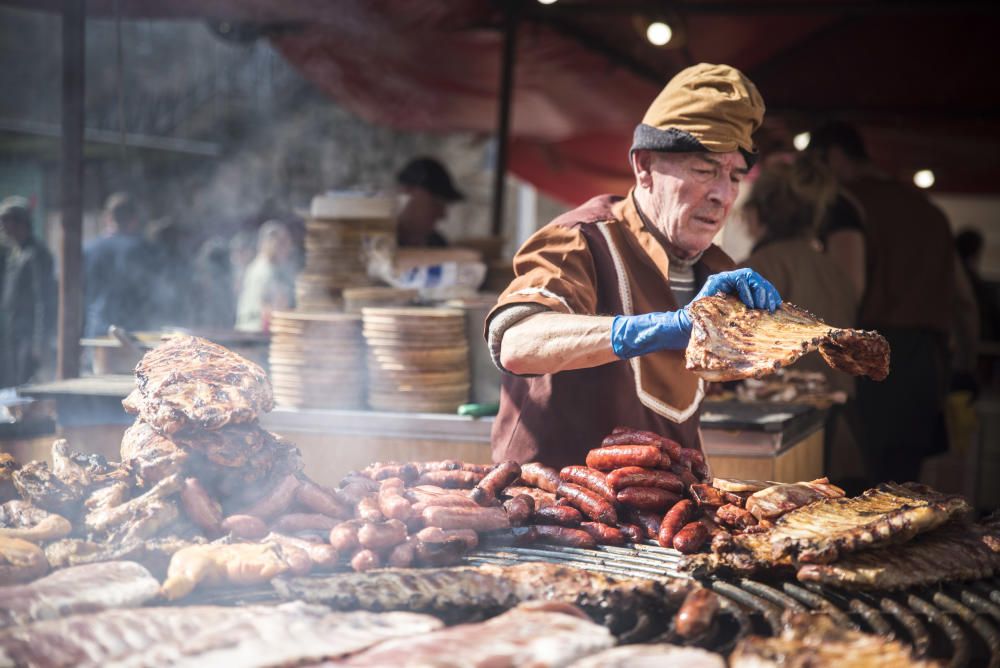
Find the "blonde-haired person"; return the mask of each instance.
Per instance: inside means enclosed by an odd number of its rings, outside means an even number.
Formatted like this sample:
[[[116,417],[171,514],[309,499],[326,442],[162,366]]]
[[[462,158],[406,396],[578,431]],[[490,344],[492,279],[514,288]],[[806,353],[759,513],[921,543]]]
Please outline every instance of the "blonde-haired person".
[[[255,257],[248,266],[243,279],[237,307],[236,330],[264,332],[269,330],[271,312],[294,308],[294,284],[293,241],[287,227],[279,221],[268,221],[262,225],[258,233],[258,249]]]

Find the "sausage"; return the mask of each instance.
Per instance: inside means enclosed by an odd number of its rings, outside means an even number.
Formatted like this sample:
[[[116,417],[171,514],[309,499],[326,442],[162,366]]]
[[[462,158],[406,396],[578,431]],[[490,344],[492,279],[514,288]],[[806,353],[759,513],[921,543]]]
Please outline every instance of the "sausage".
[[[535,508],[541,508],[554,505],[558,502],[554,493],[531,487],[525,486],[508,486],[503,494],[512,498],[522,494],[529,496],[533,499]]]
[[[744,509],[736,505],[730,503],[722,506],[717,510],[715,516],[717,521],[734,528],[741,529],[741,530],[757,524],[757,519],[750,513]]]
[[[361,499],[356,506],[356,516],[361,519],[370,522],[378,522],[384,520],[385,518],[380,509],[377,495],[370,495]]]
[[[675,463],[680,457],[682,446],[676,441],[652,432],[630,429],[623,429],[619,431],[614,431],[602,441],[602,447],[621,445],[653,445],[659,447]]]
[[[306,531],[313,530],[326,532],[330,531],[339,524],[339,520],[319,513],[291,513],[280,516],[272,525],[272,530],[284,533],[294,533],[300,531]]]
[[[624,535],[618,528],[610,526],[597,522],[582,522],[580,528],[588,533],[598,544],[613,545],[624,545],[625,541]]]
[[[189,477],[184,480],[184,485],[180,491],[181,503],[188,518],[197,526],[211,535],[216,535],[221,532],[222,512],[221,505],[210,496],[197,478]]]
[[[491,465],[477,464],[448,459],[448,460],[417,462],[415,464],[419,473],[422,475],[427,472],[436,471],[462,470],[482,474],[486,474],[492,467]]]
[[[697,484],[701,481],[692,473],[688,467],[683,464],[675,463],[669,467],[669,470],[680,478],[686,490],[692,485]]]
[[[266,523],[258,517],[242,514],[236,514],[229,516],[222,521],[221,526],[222,531],[229,533],[235,538],[254,540],[261,538],[267,534],[268,530]]]
[[[520,477],[527,484],[546,491],[554,493],[558,487],[560,480],[559,472],[555,469],[537,462],[530,462],[522,465]]]
[[[675,617],[675,631],[681,638],[692,639],[704,635],[710,628],[720,607],[718,596],[710,590],[703,588],[692,590],[686,597]]]
[[[300,483],[294,475],[289,475],[284,478],[270,491],[262,498],[245,510],[241,514],[253,515],[266,520],[281,514],[288,509],[294,500]]]
[[[459,540],[465,545],[466,549],[474,549],[479,544],[479,538],[476,531],[469,529],[443,529],[436,527],[428,527],[423,529],[416,534],[416,538],[425,543],[441,543],[453,540]]]
[[[578,527],[583,520],[582,514],[574,507],[570,506],[554,505],[536,510],[533,515],[532,520],[535,524],[556,525],[570,527]]]
[[[626,487],[617,493],[617,499],[619,503],[645,510],[662,510],[674,504],[681,499],[680,495],[668,490],[656,487]]]
[[[300,505],[313,512],[337,518],[346,519],[352,515],[352,511],[342,503],[331,493],[310,480],[301,480],[295,498]]]
[[[355,553],[350,562],[353,569],[358,572],[363,572],[372,569],[381,567],[382,561],[379,555],[375,552],[369,549],[362,549]]]
[[[415,562],[419,565],[425,567],[442,567],[454,565],[460,563],[466,552],[465,543],[457,538],[440,542],[432,542],[428,543],[418,540],[414,540],[415,552]]]
[[[678,494],[682,494],[685,488],[683,481],[675,474],[669,471],[636,467],[624,467],[607,473],[607,485],[616,493],[627,487],[655,487],[665,489]]]
[[[444,470],[440,471],[429,471],[419,476],[415,483],[418,485],[434,485],[450,489],[470,489],[483,479],[484,474],[471,471],[459,470]]]
[[[365,468],[362,473],[368,476],[375,481],[380,481],[389,478],[399,478],[407,482],[411,482],[417,479],[420,474],[416,465],[412,463],[389,462],[383,463],[376,462]]]
[[[602,472],[593,468],[582,466],[567,466],[560,470],[559,476],[562,481],[568,482],[585,488],[595,492],[612,503],[615,501],[615,493],[607,482],[606,475]]]
[[[366,522],[362,524],[357,533],[358,541],[362,547],[378,551],[386,550],[393,547],[406,540],[407,536],[406,526],[399,520],[391,519],[381,523],[371,522]]]
[[[312,570],[313,563],[309,555],[306,551],[295,545],[278,540],[272,535],[271,540],[278,545],[282,559],[288,566],[290,573],[297,576],[306,575]]]
[[[640,543],[645,541],[647,537],[646,532],[642,527],[636,524],[628,523],[619,523],[618,528],[627,542],[636,543]]]
[[[685,554],[690,554],[699,550],[708,538],[708,530],[702,522],[694,521],[687,524],[678,532],[673,536],[673,548]]]
[[[489,531],[510,528],[510,523],[506,514],[502,508],[490,508],[440,507],[432,506],[424,509],[421,514],[427,526],[438,527],[445,529],[472,529],[476,531]]]
[[[636,508],[626,508],[626,516],[632,523],[636,524],[644,530],[647,538],[656,541],[663,517],[658,513],[651,511],[643,510]]]
[[[680,453],[680,463],[688,463],[693,473],[701,479],[705,479],[708,474],[708,468],[703,453],[699,450],[692,448],[683,448]]]
[[[558,488],[558,494],[568,500],[573,506],[592,519],[606,524],[613,525],[617,524],[617,515],[614,508],[610,502],[591,490],[564,481]]]
[[[461,496],[457,494],[449,494],[423,500],[413,504],[411,508],[412,515],[420,515],[427,507],[457,507],[478,508],[479,506],[467,496]]]
[[[524,493],[504,502],[503,506],[511,525],[518,526],[527,524],[531,517],[534,511],[534,501],[532,497]]]
[[[297,548],[303,551],[308,555],[313,567],[328,569],[335,567],[339,559],[339,554],[333,546],[324,542],[315,542],[279,533],[272,533],[266,538],[279,543],[284,547],[289,546]]]
[[[381,513],[387,518],[400,520],[406,522],[411,516],[413,511],[410,503],[403,495],[405,484],[401,478],[391,478],[384,480],[378,494],[378,503]]]
[[[498,464],[481,479],[472,490],[470,496],[478,504],[482,506],[494,505],[500,492],[515,481],[520,476],[521,468],[517,461],[509,460]]]
[[[348,553],[357,549],[360,545],[358,538],[358,532],[363,522],[359,520],[348,520],[339,524],[330,531],[329,541],[332,546],[342,553]]]
[[[586,466],[604,471],[608,471],[629,466],[635,466],[655,468],[662,464],[662,451],[655,445],[616,445],[593,449],[589,451],[586,457]]]
[[[660,546],[669,548],[673,546],[674,537],[679,531],[689,520],[694,510],[694,503],[688,499],[684,499],[679,501],[665,514],[659,527],[658,533],[655,537]]]
[[[537,540],[566,546],[582,548],[592,548],[596,547],[596,542],[592,536],[584,530],[559,526],[547,525],[539,525],[534,527],[536,532]]]
[[[405,568],[411,566],[415,557],[415,542],[409,539],[392,548],[388,555],[386,560],[387,566],[397,568]]]
[[[350,506],[355,506],[364,498],[378,491],[378,484],[364,477],[364,482],[355,480],[338,489],[338,497]]]

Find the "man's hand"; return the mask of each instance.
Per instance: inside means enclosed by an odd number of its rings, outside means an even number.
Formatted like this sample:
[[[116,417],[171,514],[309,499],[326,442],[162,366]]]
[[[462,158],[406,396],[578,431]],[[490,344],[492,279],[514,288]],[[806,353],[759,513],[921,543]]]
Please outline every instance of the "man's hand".
[[[658,312],[632,316],[616,316],[612,322],[611,333],[612,349],[621,360],[662,350],[682,349],[687,346],[692,327],[687,305],[678,311]],[[774,286],[752,269],[740,269],[709,276],[705,284],[694,300],[722,293],[735,295],[750,308],[765,309],[773,313],[782,301]]]

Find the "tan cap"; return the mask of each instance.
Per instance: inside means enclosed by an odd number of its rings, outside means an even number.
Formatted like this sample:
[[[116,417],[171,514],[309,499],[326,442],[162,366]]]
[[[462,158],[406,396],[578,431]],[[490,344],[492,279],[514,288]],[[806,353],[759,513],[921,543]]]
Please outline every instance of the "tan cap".
[[[757,150],[752,139],[752,134],[761,124],[765,109],[764,102],[755,85],[741,72],[731,66],[701,63],[684,69],[673,77],[652,103],[635,131],[632,150],[645,149],[676,152],[705,150],[715,152],[741,151],[749,163],[755,162]]]

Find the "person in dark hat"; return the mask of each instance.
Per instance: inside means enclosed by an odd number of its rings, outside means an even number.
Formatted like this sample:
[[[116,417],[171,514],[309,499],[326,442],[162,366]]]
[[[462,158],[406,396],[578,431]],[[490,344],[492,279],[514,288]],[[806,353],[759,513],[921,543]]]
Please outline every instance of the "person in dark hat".
[[[774,311],[782,301],[773,286],[751,269],[734,270],[734,262],[711,241],[721,230],[738,194],[741,182],[758,155],[751,134],[761,125],[765,104],[753,83],[738,70],[725,65],[697,64],[678,73],[655,99],[635,131],[629,159],[636,183],[626,197],[602,195],[555,219],[530,238],[514,257],[515,278],[486,319],[486,336],[495,362],[505,373],[499,411],[492,430],[493,460],[539,461],[557,467],[583,462],[587,453],[618,425],[656,432],[690,448],[700,449],[699,412],[705,384],[685,367],[684,352],[692,330],[686,306],[698,296],[720,293],[736,294],[749,307]]]
[[[397,175],[397,182],[405,201],[397,217],[397,241],[399,246],[420,246],[443,247],[448,245],[447,240],[435,229],[435,225],[445,216],[448,205],[464,199],[464,195],[455,187],[449,174],[445,167],[435,159],[427,157],[419,157],[408,162]]]

